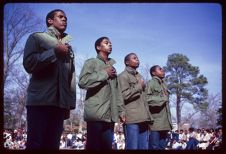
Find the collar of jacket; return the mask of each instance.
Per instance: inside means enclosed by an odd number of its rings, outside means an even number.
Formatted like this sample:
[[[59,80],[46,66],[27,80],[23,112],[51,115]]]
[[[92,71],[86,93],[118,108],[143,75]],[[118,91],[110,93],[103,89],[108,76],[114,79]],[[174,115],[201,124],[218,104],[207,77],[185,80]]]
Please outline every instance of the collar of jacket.
[[[161,85],[164,81],[163,80],[156,76],[153,76],[154,80],[155,78]]]
[[[60,38],[60,34],[61,35],[59,31],[53,26],[49,26],[48,29],[48,33],[49,31],[50,35],[55,36],[57,39]],[[63,37],[62,38],[66,36],[68,34],[64,33],[63,32]]]
[[[117,62],[114,60],[115,59],[109,58],[108,59],[111,65],[115,64]],[[97,58],[104,62],[105,64],[105,62],[102,57],[98,54],[97,53]]]
[[[136,70],[128,66],[126,66],[125,70],[130,73],[134,75],[137,75],[138,73]]]

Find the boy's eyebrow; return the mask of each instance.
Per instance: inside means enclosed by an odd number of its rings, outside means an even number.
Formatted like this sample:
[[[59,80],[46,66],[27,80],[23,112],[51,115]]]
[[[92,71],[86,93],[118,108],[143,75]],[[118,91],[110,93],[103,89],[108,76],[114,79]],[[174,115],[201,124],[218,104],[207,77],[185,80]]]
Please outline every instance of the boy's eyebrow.
[[[64,15],[60,14],[60,15],[57,16],[61,18],[64,17],[66,19],[68,18]]]
[[[105,40],[102,42],[106,43],[110,43],[110,40]]]

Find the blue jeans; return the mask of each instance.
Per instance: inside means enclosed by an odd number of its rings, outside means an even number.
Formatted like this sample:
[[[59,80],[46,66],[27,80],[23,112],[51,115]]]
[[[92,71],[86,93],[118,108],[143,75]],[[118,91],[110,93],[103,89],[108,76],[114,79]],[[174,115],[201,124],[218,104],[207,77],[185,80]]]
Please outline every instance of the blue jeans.
[[[167,139],[167,135],[168,131],[151,131],[149,141],[149,149],[154,150],[165,150],[167,144],[166,139]]]
[[[34,150],[39,149],[59,149],[60,142],[60,138],[63,130],[63,123],[67,110],[52,106],[27,106],[27,138],[26,149],[30,150],[30,149]]]
[[[90,150],[107,150],[112,149],[113,138],[114,132],[114,123],[112,122],[105,122],[97,121],[93,121],[91,122],[87,122],[87,140],[86,149]]]
[[[142,123],[129,124],[125,124],[124,130],[125,132],[125,149],[129,150],[132,149],[140,149],[147,150],[148,148],[148,138],[149,134],[148,125],[146,122],[142,122]]]

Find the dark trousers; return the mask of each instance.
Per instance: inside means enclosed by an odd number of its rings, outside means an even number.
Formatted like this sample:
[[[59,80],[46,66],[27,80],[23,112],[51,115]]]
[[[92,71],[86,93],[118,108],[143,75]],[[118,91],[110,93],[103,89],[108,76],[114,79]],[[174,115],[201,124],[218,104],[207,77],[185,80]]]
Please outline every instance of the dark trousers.
[[[149,141],[149,149],[154,150],[164,150],[166,148],[167,142],[166,143],[167,135],[168,131],[151,131]]]
[[[31,149],[59,149],[60,140],[63,129],[63,122],[65,118],[66,111],[67,110],[56,107],[48,106],[27,106],[27,142],[26,147],[28,150]]]
[[[114,123],[110,122],[93,121],[91,122],[87,122],[87,140],[86,149],[89,150],[108,150],[112,149],[113,138],[114,132]]]

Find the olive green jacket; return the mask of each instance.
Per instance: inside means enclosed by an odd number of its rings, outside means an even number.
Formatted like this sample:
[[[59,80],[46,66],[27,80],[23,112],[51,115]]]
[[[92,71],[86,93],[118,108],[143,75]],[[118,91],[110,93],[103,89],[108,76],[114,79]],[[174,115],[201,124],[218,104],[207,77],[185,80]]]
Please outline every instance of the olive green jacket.
[[[141,76],[135,69],[131,69],[133,68],[127,66],[123,72],[119,74],[119,76],[118,78],[121,91],[122,95],[124,100],[125,110],[126,123],[138,123],[148,121],[152,122],[153,120],[148,108],[148,106],[145,97],[145,92],[142,87],[141,84],[138,83],[138,79],[142,78],[141,77]]]
[[[59,40],[56,38],[59,33],[54,27],[49,27],[47,32],[43,32],[35,33],[31,34],[27,40],[24,51],[23,61],[23,65],[25,69],[31,76],[29,86],[27,90],[27,95],[26,106],[54,106],[66,109],[67,110],[74,109],[76,102],[76,90],[75,73],[74,58],[72,49],[70,47],[70,54],[63,58],[58,58],[55,54],[54,49]],[[66,36],[61,40],[64,40],[67,36],[67,34],[63,34]]]
[[[84,107],[84,120],[87,121],[93,121],[118,122],[119,118],[120,115],[121,117],[124,113],[122,98],[121,94],[119,93],[118,86],[117,77],[110,79],[106,71],[105,70],[106,67],[109,67],[109,64],[106,64],[102,58],[98,55],[97,54],[97,58],[93,58],[86,60],[80,74],[79,78],[79,82],[78,84],[80,88],[85,89],[87,90],[86,95]],[[115,63],[114,59],[109,58],[110,64],[112,67]]]
[[[165,83],[159,78],[155,76],[148,82],[146,89],[147,93],[147,100],[149,107],[149,109],[154,119],[154,122],[152,126],[151,124],[151,130],[155,131],[170,130],[172,129],[171,115],[170,111],[169,102],[169,92],[167,88]],[[163,94],[165,93],[168,93],[168,95]]]

